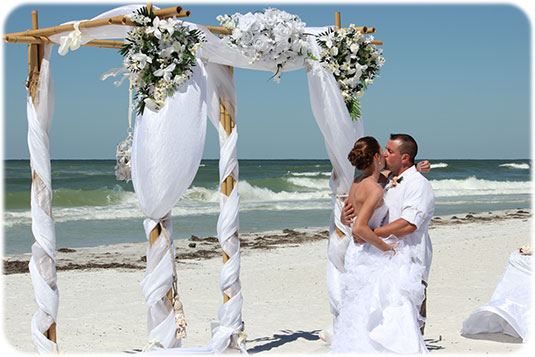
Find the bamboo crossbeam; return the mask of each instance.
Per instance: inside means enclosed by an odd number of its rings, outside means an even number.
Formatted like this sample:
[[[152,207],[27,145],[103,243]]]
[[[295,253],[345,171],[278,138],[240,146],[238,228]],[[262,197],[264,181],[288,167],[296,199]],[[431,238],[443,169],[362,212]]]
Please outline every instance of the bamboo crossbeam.
[[[66,24],[46,28],[29,30],[8,34],[12,35],[41,36],[50,36],[58,33],[72,31],[74,30],[74,24]],[[112,24],[123,25],[132,24],[127,16],[121,15],[113,17],[95,20],[89,20],[80,22],[79,27],[80,29],[87,28],[93,28]],[[188,17],[191,15],[190,11],[182,11],[182,9],[180,6],[174,7],[156,10],[152,12],[157,16],[161,18],[173,17],[173,16],[181,18],[184,17]]]
[[[211,32],[215,34],[229,35],[232,34],[232,30],[229,29],[221,26],[215,26],[205,25],[206,28]]]

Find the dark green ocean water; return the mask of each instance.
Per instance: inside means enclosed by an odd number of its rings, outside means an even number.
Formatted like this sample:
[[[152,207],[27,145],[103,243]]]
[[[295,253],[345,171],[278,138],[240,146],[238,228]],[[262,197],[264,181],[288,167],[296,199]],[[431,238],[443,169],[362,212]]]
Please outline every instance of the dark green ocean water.
[[[53,214],[56,225],[56,247],[77,247],[145,241],[142,224],[144,216],[138,206],[132,184],[116,181],[114,172],[115,160],[54,160],[52,164]],[[329,180],[332,167],[328,160],[240,160],[239,192],[240,196],[240,232],[249,232],[302,227],[328,226],[330,217],[330,197]],[[527,160],[431,160],[433,170],[425,175],[430,180],[436,195],[435,216],[443,215],[531,207],[531,162]],[[194,182],[172,211],[175,239],[188,238],[192,235],[203,236],[215,236],[219,210],[218,177],[218,160],[203,160]],[[6,160],[4,164],[4,254],[29,252],[33,241],[29,206],[31,181],[29,160]]]

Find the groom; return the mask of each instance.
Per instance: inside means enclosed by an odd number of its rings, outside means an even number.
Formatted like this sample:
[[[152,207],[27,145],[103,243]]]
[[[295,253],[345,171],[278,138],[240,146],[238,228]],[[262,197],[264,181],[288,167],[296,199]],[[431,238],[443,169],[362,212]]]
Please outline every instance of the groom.
[[[432,258],[432,247],[428,231],[428,226],[434,212],[434,193],[430,183],[416,168],[415,159],[418,149],[417,142],[408,134],[391,134],[390,139],[385,147],[384,155],[385,159],[385,169],[391,171],[389,182],[385,188],[384,201],[389,209],[389,223],[373,231],[380,237],[388,237],[392,234],[404,240],[411,248],[413,261],[426,267],[422,279],[423,284],[427,287],[428,276]],[[353,207],[345,205],[342,214],[342,221],[354,218]],[[426,315],[426,298],[422,304],[420,313],[425,319]],[[420,328],[423,334],[424,326]]]

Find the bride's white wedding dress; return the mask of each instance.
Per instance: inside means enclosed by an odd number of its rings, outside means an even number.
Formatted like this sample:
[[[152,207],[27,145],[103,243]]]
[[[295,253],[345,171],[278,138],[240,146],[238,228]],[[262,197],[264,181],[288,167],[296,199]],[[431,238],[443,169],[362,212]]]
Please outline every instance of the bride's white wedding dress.
[[[424,298],[424,288],[421,278],[424,267],[411,262],[409,247],[403,241],[395,239],[386,241],[398,243],[395,256],[390,252],[385,253],[368,243],[356,244],[351,240],[345,258],[345,273],[341,276],[342,294],[340,311],[334,326],[334,335],[331,347],[333,353],[364,353],[425,353],[427,350],[420,331],[420,326],[423,321],[418,311]],[[383,205],[374,211],[369,223],[372,229],[381,226],[388,213],[387,207]]]

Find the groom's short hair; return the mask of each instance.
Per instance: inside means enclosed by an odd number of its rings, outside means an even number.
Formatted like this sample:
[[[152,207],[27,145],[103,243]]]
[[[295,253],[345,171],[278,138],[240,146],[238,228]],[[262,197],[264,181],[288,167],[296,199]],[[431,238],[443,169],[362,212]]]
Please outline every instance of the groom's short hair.
[[[415,162],[415,158],[417,154],[418,150],[418,146],[414,138],[407,134],[390,134],[390,140],[398,140],[402,143],[399,147],[400,151],[400,154],[408,154],[410,158],[411,163],[414,164]]]

